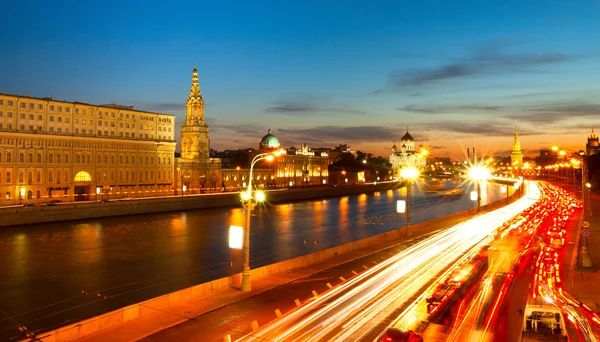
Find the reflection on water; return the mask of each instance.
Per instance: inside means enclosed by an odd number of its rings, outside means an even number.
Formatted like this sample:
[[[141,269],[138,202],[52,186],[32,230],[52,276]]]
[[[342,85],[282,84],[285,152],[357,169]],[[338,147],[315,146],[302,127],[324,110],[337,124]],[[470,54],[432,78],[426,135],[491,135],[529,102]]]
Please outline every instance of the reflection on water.
[[[77,320],[126,305],[130,301],[138,301],[241,271],[243,264],[243,250],[228,249],[228,231],[230,225],[246,226],[246,211],[241,208],[232,208],[141,215],[0,229],[0,307],[10,315],[26,313],[12,320],[0,320],[0,340],[6,340],[18,332],[12,325],[27,322],[30,330],[46,328],[61,322]],[[406,189],[398,189],[367,195],[349,196],[309,202],[301,202],[256,208],[251,219],[251,267],[257,267],[403,227],[405,223],[405,216],[396,214],[396,200],[405,199]],[[432,192],[420,192],[418,184],[412,190],[411,220],[414,224],[473,207],[477,204],[469,200],[469,192],[474,189],[473,185],[447,181],[442,188],[450,189],[460,185],[465,190],[458,196],[441,196]],[[498,186],[488,184],[482,187],[482,205],[502,197]],[[82,296],[82,290],[119,297],[108,300],[98,300],[96,295]],[[381,224],[366,224],[368,216],[382,217]],[[49,304],[45,309],[28,312]]]

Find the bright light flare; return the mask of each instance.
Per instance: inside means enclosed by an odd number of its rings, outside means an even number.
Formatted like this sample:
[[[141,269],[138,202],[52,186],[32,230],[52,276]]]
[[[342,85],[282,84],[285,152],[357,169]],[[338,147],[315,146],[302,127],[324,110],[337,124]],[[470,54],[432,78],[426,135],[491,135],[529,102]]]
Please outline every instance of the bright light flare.
[[[487,168],[477,166],[479,167],[474,167],[470,169],[469,173],[469,177],[474,180],[483,180],[487,179],[491,176],[490,172]]]
[[[412,167],[408,168],[405,168],[401,170],[401,177],[407,179],[414,179],[418,177],[419,173],[419,172],[416,168]]]
[[[243,241],[244,231],[243,227],[239,226],[232,225],[230,226],[229,235],[229,247],[235,249],[241,249],[243,246]]]
[[[269,156],[268,154],[265,158],[268,162],[269,160],[269,162],[274,160],[275,158],[275,156],[270,154]]]
[[[266,197],[264,192],[262,191],[258,191],[255,193],[255,197],[258,202],[262,202],[265,201]]]

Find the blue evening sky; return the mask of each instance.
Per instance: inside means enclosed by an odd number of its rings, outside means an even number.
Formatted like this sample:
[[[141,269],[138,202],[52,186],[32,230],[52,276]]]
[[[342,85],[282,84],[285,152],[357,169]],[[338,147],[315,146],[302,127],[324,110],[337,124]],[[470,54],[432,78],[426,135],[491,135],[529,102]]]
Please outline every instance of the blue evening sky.
[[[196,62],[214,149],[255,147],[269,127],[285,147],[307,143],[314,148],[346,143],[355,148],[386,156],[408,128],[416,140],[433,149],[435,155],[460,157],[466,147],[477,146],[479,151],[506,153],[511,149],[514,126],[519,126],[522,147],[527,154],[536,154],[539,148],[562,143],[566,148],[581,149],[593,125],[600,128],[600,0],[408,1],[77,1],[68,0],[54,3],[47,1],[14,1],[3,4],[0,25],[0,92],[98,104],[114,102],[146,110],[176,114],[181,124],[193,67]]]

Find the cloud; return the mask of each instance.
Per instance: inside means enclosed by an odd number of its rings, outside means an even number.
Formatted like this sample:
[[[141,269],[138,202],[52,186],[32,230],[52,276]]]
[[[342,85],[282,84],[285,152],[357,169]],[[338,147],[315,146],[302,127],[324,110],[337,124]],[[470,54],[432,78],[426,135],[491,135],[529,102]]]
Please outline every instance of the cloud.
[[[174,103],[172,102],[149,102],[133,100],[122,100],[122,105],[131,105],[138,109],[138,107],[144,110],[156,112],[177,111],[181,111],[186,109],[186,103],[184,102],[179,103],[179,102]]]
[[[489,136],[498,137],[508,137],[514,135],[513,127],[509,126],[505,123],[497,121],[488,120],[477,122],[458,120],[448,120],[446,121],[437,121],[429,123],[425,123],[421,124],[426,126],[433,131],[444,131],[470,135],[477,135],[483,137]],[[545,132],[535,131],[533,130],[519,129],[519,135],[521,136],[546,134]]]
[[[479,105],[454,105],[425,107],[423,106],[419,107],[415,105],[408,105],[397,109],[400,111],[416,113],[421,114],[429,114],[433,115],[440,114],[446,114],[472,112],[476,112],[473,114],[478,114],[482,112],[494,112],[501,111],[507,108],[503,106]]]
[[[526,113],[504,116],[504,118],[512,120],[534,124],[552,124],[571,119],[578,118],[576,119],[597,117],[600,112],[600,104],[550,104],[546,105],[535,106],[526,108]]]
[[[307,94],[292,94],[292,95],[277,101],[271,106],[268,107],[263,110],[267,113],[273,113],[287,115],[298,115],[300,112],[303,115],[317,116],[324,112],[331,114],[350,115],[368,114],[365,111],[358,109],[340,105],[332,104],[330,99],[326,97]]]
[[[389,80],[389,88],[396,91],[409,87],[413,88],[436,84],[440,83],[447,80],[465,78],[472,76],[496,74],[529,70],[538,66],[563,62],[567,60],[567,55],[560,53],[508,53],[504,51],[507,47],[507,44],[490,43],[474,51],[469,57],[451,61],[431,68],[424,68],[411,70],[393,71],[388,75]],[[373,93],[378,93],[382,91],[379,90]]]
[[[348,142],[352,143],[363,142],[367,142],[371,143],[378,142],[388,142],[399,139],[403,133],[399,128],[387,126],[386,127],[376,126],[320,126],[316,127],[291,129],[280,129],[276,132],[286,139],[297,143],[310,142],[328,144],[336,144]]]

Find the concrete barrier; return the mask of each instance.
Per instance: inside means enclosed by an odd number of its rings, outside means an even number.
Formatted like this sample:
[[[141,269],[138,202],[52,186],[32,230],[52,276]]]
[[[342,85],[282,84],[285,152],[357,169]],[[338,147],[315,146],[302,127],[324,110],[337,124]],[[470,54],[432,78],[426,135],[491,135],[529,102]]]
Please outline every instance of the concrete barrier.
[[[118,216],[201,209],[237,207],[241,205],[239,192],[231,193],[179,196],[181,197],[162,197],[100,203],[78,203],[50,206],[40,206],[12,208],[0,208],[0,227],[66,221]],[[372,185],[334,187],[324,186],[267,191],[267,203],[278,203],[345,196],[384,191],[401,187],[402,182],[395,182]]]
[[[241,272],[233,275],[197,285],[131,305],[91,318],[50,331],[38,335],[43,341],[52,342],[70,341],[106,329],[114,327],[123,323],[143,316],[155,311],[165,310],[172,306],[185,302],[205,298],[232,287],[237,288],[241,287]],[[271,275],[320,263],[332,258],[364,248],[387,242],[401,234],[401,230],[395,230],[316,252],[251,270],[251,279],[260,279]],[[461,217],[467,217],[476,213],[476,208],[410,226],[413,231],[417,231],[431,225]],[[481,207],[481,211],[490,211],[503,206],[508,202],[504,199]],[[512,199],[521,196],[520,192],[513,194]]]

